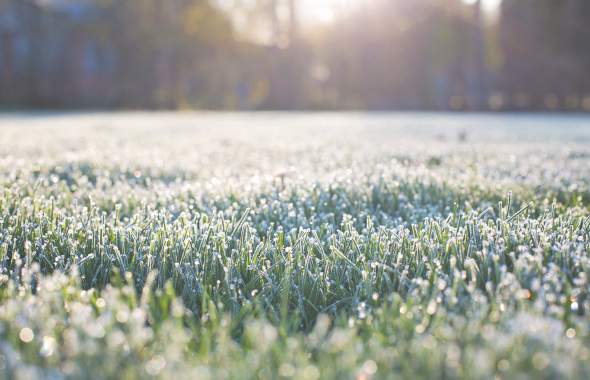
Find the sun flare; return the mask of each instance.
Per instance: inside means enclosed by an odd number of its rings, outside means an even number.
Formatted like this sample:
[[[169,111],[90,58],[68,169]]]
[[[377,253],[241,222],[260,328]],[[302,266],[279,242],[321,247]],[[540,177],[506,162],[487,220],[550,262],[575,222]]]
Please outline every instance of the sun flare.
[[[362,6],[367,5],[375,0],[300,0],[300,2],[303,22],[311,22],[328,24],[336,20],[339,15],[343,15],[358,9]],[[499,10],[503,0],[481,0],[482,11],[489,15],[495,15]],[[470,5],[476,3],[477,0],[461,0],[466,4]]]
[[[335,20],[338,15],[344,14],[358,7],[363,4],[364,0],[301,0],[301,8],[303,19],[309,22],[329,23]]]

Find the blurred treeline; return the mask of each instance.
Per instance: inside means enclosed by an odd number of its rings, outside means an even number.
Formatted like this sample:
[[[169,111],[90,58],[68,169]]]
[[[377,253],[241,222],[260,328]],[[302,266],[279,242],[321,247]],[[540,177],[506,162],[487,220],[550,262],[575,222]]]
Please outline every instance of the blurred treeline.
[[[504,0],[495,14],[483,12],[480,0],[362,0],[354,10],[328,24],[309,26],[299,15],[300,0],[0,0],[0,106],[180,109],[396,109],[539,110],[590,111],[590,0]]]

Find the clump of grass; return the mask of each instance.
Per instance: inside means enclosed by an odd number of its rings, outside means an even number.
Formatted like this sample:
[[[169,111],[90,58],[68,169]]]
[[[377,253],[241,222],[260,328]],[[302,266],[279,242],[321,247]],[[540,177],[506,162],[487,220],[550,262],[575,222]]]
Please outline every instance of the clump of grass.
[[[471,147],[425,144],[408,135],[416,145],[415,152],[379,145],[376,149],[351,143],[335,148],[328,141],[287,148],[288,155],[256,143],[223,147],[194,158],[193,166],[181,161],[185,140],[171,137],[168,143],[135,147],[121,163],[95,148],[80,148],[64,155],[24,149],[26,158],[2,157],[0,198],[0,374],[8,378],[201,378],[205,379],[346,378],[583,378],[589,376],[588,319],[590,304],[588,283],[589,179],[580,170],[588,167],[586,146],[571,144],[569,153],[550,143],[521,143],[518,161],[512,154],[514,146],[481,142]],[[105,150],[133,141],[121,133],[117,144],[107,140]],[[140,160],[150,148],[161,158]],[[228,162],[223,155],[231,153],[245,159]]]

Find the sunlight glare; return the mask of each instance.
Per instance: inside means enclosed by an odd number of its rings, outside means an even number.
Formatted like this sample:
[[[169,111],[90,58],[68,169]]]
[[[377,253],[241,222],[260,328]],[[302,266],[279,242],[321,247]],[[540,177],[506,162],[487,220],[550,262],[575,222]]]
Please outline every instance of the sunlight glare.
[[[363,0],[301,0],[301,9],[303,18],[309,21],[322,23],[326,24],[334,21],[338,15],[351,10],[355,7],[360,6],[363,2]]]
[[[371,1],[369,0],[301,0],[302,20],[307,22],[328,24],[336,20],[338,16],[348,13]],[[499,11],[501,6],[502,0],[481,0],[481,7],[482,11],[489,16],[495,16]],[[478,0],[461,0],[464,4],[471,5],[475,4]]]
[[[481,0],[481,2],[482,10],[487,13],[493,13],[498,11],[501,5],[502,1],[503,0]],[[471,5],[475,4],[478,0],[461,0],[464,4]]]

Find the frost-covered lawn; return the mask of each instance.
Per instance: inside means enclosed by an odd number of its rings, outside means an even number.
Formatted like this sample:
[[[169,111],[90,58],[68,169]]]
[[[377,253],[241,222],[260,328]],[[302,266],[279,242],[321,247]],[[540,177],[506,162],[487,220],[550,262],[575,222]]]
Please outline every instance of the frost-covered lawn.
[[[0,378],[13,379],[386,379],[578,379],[590,377],[590,247],[590,118],[586,116],[395,114],[130,114],[0,115]]]

